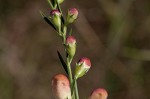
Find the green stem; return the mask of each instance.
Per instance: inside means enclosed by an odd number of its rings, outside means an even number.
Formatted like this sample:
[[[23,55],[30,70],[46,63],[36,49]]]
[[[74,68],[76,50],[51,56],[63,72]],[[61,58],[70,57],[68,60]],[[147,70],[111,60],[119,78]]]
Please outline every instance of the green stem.
[[[72,74],[71,65],[71,61],[70,63],[69,58],[67,58],[67,63],[66,61],[67,65],[68,71],[70,83],[72,84],[73,79],[72,78]]]
[[[77,80],[75,79],[74,78],[75,82],[75,93],[76,99],[79,99],[78,88],[77,84]]]
[[[67,57],[66,62],[67,67],[68,71],[69,78],[70,82],[70,89],[73,83],[73,80],[71,67],[72,57],[71,59],[67,56],[66,47],[66,42],[67,28],[67,24],[65,24],[66,23],[64,19],[62,11],[57,1],[55,2],[57,2],[57,6],[62,16],[61,17],[63,18],[61,18],[64,23],[63,24],[64,24],[62,33],[61,32],[62,36],[63,42],[66,54]],[[71,93],[73,98],[74,99],[75,99],[75,95],[74,92],[76,91],[71,91],[73,90],[70,91],[74,93]],[[77,99],[79,99],[78,97]]]
[[[72,59],[70,60],[68,56],[67,59],[67,65],[69,77],[70,83],[70,88],[72,88],[73,84],[73,80],[72,75],[71,65]],[[72,99],[75,99],[75,95],[73,90],[71,89],[71,91]]]
[[[73,82],[72,73],[71,66],[72,58],[71,60],[68,56],[66,60],[67,70],[68,68],[68,73],[70,84],[70,89],[71,87]],[[62,34],[63,36],[62,35],[63,43],[65,46],[64,46],[66,54],[67,57],[66,46],[66,37],[67,31],[67,27],[68,26],[64,25]],[[72,95],[73,99],[75,99],[74,92],[75,91],[70,91],[74,93],[71,93],[73,96]]]

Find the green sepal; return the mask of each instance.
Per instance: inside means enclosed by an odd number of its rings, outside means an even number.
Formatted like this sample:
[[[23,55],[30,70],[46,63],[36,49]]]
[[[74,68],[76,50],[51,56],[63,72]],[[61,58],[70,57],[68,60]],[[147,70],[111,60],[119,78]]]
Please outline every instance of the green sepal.
[[[81,68],[83,64],[83,63],[79,65],[79,64],[76,63],[75,74],[75,78],[78,79],[79,77],[80,71],[81,73]]]
[[[59,4],[58,4],[57,0],[56,1],[57,7],[59,11],[61,14],[61,20],[62,24],[65,24],[65,20],[64,20],[62,11]]]
[[[66,49],[69,56],[69,58],[73,59],[72,58],[74,57],[76,50],[76,43],[74,44],[69,44],[65,47],[68,49]]]
[[[59,51],[57,51],[58,56],[63,67],[66,73],[67,75],[68,73],[68,71],[67,66],[62,57]]]
[[[77,19],[73,17],[75,16],[73,15],[69,16],[68,14],[67,17],[67,22],[66,20],[67,25],[72,23]]]
[[[83,70],[82,73],[77,77],[79,78],[85,75],[88,71],[88,69]]]
[[[61,20],[60,16],[54,15],[53,17],[49,17],[54,26],[59,33],[61,33]]]
[[[87,73],[89,69],[88,68],[84,68],[83,63],[79,65],[77,64],[76,63],[75,74],[75,78],[77,79],[83,76]]]

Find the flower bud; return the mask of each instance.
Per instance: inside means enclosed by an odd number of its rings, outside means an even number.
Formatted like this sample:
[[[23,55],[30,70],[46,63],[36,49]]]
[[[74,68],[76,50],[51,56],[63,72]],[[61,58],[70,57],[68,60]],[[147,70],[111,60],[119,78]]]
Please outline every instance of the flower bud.
[[[107,99],[108,95],[107,91],[106,90],[102,88],[97,88],[99,89],[94,90],[89,98],[90,99]]]
[[[72,36],[68,36],[66,39],[66,49],[68,54],[70,58],[73,58],[74,54],[75,56],[76,48],[76,39]]]
[[[48,2],[50,6],[52,9],[56,9],[57,8],[57,4],[58,3],[59,4],[63,3],[64,0],[52,0],[48,0]],[[57,1],[57,3],[56,4],[56,1]]]
[[[77,80],[80,76],[81,77],[87,73],[91,66],[91,64],[90,59],[89,59],[85,57],[83,58],[81,58],[76,65],[75,73],[75,77]]]
[[[57,10],[52,10],[50,14],[50,18],[53,24],[57,30],[59,33],[61,29],[61,13]]]
[[[67,24],[72,23],[77,19],[78,15],[78,10],[76,8],[72,8],[68,10],[67,17]]]
[[[64,3],[63,2],[64,0],[57,0],[58,4]]]
[[[55,99],[71,99],[71,95],[70,84],[68,79],[65,75],[61,74],[58,74],[54,76],[52,80],[52,90],[55,97]]]

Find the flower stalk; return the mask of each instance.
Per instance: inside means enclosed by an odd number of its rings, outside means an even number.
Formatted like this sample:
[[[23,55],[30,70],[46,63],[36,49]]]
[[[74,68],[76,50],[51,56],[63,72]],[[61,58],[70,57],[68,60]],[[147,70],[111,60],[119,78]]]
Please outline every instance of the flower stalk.
[[[69,32],[68,29],[68,25],[73,23],[78,17],[78,10],[75,8],[70,8],[68,11],[66,18],[63,15],[63,13],[61,9],[60,4],[63,3],[64,0],[47,0],[49,4],[51,9],[52,9],[50,15],[46,16],[42,11],[41,14],[43,18],[50,26],[54,28],[61,38],[64,46],[64,50],[66,54],[65,61],[59,52],[60,51],[57,51],[60,61],[62,65],[65,70],[68,77],[64,76],[66,75],[60,74],[55,76],[52,81],[52,88],[54,92],[55,98],[56,99],[79,99],[79,94],[78,90],[77,81],[80,77],[82,77],[88,72],[91,67],[91,60],[85,57],[81,58],[76,64],[75,70],[73,72],[72,69],[72,61],[75,55],[76,51],[76,41],[75,37],[72,36],[72,28]],[[69,81],[68,79],[69,77]],[[92,97],[91,99],[93,99]]]

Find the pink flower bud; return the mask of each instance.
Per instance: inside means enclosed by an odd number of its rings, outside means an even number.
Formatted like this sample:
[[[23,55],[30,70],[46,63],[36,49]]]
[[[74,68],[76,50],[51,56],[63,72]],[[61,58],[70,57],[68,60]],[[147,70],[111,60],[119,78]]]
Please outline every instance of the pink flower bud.
[[[72,44],[76,43],[76,39],[72,36],[68,36],[66,39],[66,44],[69,45],[67,44]]]
[[[60,33],[61,29],[61,13],[57,10],[52,10],[50,13],[50,17],[51,21],[55,27],[58,32]]]
[[[72,23],[77,19],[78,15],[78,10],[75,8],[70,8],[68,11],[67,17],[67,21],[68,25],[70,23]]]
[[[107,99],[108,95],[107,91],[106,90],[102,88],[97,88],[99,89],[94,90],[89,98],[90,99]]]
[[[68,12],[68,15],[72,16],[73,15],[76,19],[78,15],[78,10],[75,8],[70,8]]]
[[[91,67],[91,64],[90,59],[89,59],[85,57],[81,58],[78,62],[78,64],[80,64],[84,63],[85,65],[86,66]]]
[[[58,74],[54,76],[52,80],[52,90],[55,97],[55,99],[71,99],[71,96],[70,83],[68,79],[65,75],[62,74]]]
[[[75,55],[76,49],[76,39],[72,36],[68,36],[66,39],[66,46],[67,52],[70,58],[71,58]]]
[[[60,16],[62,14],[57,10],[52,10],[50,13],[51,16],[54,17],[54,15]]]
[[[85,57],[84,57],[80,59],[76,65],[75,73],[75,77],[76,79],[83,76],[84,75],[88,72],[91,66],[91,64],[90,59],[89,59]]]

